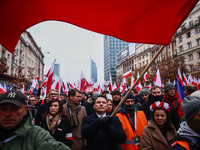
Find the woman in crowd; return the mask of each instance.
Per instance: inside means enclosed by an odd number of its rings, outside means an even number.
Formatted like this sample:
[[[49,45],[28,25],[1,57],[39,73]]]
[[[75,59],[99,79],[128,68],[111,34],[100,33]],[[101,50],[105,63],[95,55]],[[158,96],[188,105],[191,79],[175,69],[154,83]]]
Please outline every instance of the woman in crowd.
[[[111,94],[107,94],[106,96],[108,103],[108,105],[107,114],[111,115],[113,111],[113,107],[114,103],[113,105],[112,95]]]
[[[69,120],[65,114],[63,108],[63,106],[61,100],[57,97],[53,97],[48,103],[46,112],[43,117],[43,121],[42,122],[41,127],[50,132],[50,133],[56,140],[61,142],[65,144],[70,147],[73,141],[72,136],[72,131]]]
[[[153,119],[149,120],[147,125],[144,129],[141,137],[141,141],[140,145],[141,150],[169,150],[171,146],[171,144],[175,141],[176,135],[176,131],[174,127],[170,122],[170,119],[168,115],[168,110],[169,112],[171,108],[170,108],[169,104],[168,104],[164,102],[159,102],[159,101],[154,103],[150,106],[150,110],[153,111]]]

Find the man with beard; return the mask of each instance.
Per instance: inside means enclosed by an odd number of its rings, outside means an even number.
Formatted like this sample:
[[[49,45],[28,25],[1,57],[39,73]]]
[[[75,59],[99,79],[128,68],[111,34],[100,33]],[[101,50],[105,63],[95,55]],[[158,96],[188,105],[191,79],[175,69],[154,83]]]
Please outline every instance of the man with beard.
[[[133,93],[130,93],[127,98],[124,102],[122,107],[119,114],[118,112],[116,115],[116,117],[117,115],[122,124],[122,126],[127,136],[127,138],[125,142],[121,144],[122,148],[125,150],[131,150],[139,149],[140,145],[140,141],[141,135],[145,126],[147,125],[147,121],[145,115],[143,111],[136,111],[134,99]],[[125,93],[123,96],[124,96],[127,94]]]
[[[81,125],[83,117],[87,116],[86,110],[85,107],[80,105],[80,103],[82,99],[82,94],[79,90],[75,89],[71,89],[68,94],[68,102],[63,105],[63,107],[66,113],[69,120],[70,120],[71,128],[72,126],[72,131],[73,143],[71,147],[72,150],[81,150],[86,146],[86,142],[81,135]]]
[[[181,108],[181,104],[182,100],[179,95],[175,87],[172,83],[168,82],[169,83],[166,83],[164,87],[165,91],[165,96],[164,94],[165,101],[172,103],[178,113],[181,119],[183,115],[183,113]]]
[[[180,125],[180,127],[177,133],[177,137],[176,139],[177,141],[172,145],[172,149],[177,150],[186,150],[184,149],[191,150],[199,150],[200,148],[200,99],[196,99],[198,98],[191,96],[187,96],[183,99],[182,104],[182,106],[181,107],[183,111],[183,116],[185,120]]]
[[[146,116],[147,120],[153,119],[152,118],[152,113],[149,108],[154,102],[161,101],[161,102],[165,100],[164,99],[162,95],[161,88],[158,86],[153,86],[151,89],[151,95],[150,93],[148,101],[143,104],[141,108],[141,110],[143,110]],[[179,124],[180,118],[176,110],[173,105],[169,102],[166,102],[170,105],[171,109],[169,112],[169,116],[171,120],[172,123],[176,129],[176,131],[179,127]]]
[[[116,107],[117,107],[121,100],[121,92],[118,90],[113,90],[111,93],[113,101],[114,106],[113,109],[114,111]]]

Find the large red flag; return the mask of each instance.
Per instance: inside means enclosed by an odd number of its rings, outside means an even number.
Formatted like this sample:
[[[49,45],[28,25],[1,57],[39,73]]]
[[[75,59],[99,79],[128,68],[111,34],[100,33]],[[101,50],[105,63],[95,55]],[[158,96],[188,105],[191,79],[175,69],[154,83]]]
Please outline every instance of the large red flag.
[[[199,0],[122,0],[70,0],[0,0],[0,17],[1,21],[0,28],[0,43],[11,52],[14,52],[14,49],[22,32],[23,32],[28,28],[38,23],[49,20],[55,20],[67,22],[89,30],[119,38],[125,41],[139,43],[161,44],[168,45],[170,42],[173,35],[192,10]]]

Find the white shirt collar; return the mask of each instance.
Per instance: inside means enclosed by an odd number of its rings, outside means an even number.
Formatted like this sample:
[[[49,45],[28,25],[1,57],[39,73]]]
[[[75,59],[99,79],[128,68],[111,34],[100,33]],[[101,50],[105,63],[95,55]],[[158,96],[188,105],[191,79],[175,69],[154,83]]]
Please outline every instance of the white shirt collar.
[[[106,114],[105,112],[102,116],[96,113],[96,114],[99,118],[107,116],[106,115]]]

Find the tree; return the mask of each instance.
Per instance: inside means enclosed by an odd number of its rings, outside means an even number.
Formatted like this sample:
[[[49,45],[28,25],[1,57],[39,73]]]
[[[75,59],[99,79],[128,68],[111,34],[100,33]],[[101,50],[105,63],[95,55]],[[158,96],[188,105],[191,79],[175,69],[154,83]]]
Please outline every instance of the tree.
[[[0,74],[4,74],[8,71],[9,67],[7,65],[7,61],[6,63],[7,59],[5,57],[1,57],[0,60]]]

